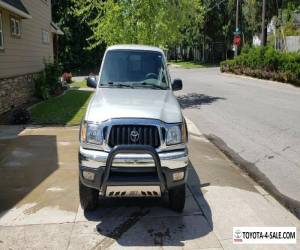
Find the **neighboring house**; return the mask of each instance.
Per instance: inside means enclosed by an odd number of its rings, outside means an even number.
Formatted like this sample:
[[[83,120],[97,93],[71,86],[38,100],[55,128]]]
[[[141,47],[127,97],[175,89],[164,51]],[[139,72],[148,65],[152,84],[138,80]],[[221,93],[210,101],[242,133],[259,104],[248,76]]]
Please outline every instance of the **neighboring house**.
[[[267,26],[268,38],[272,36],[275,37],[274,42],[274,47],[277,49],[284,51],[291,52],[295,52],[300,51],[300,36],[296,34],[297,35],[288,35],[284,34],[284,28],[276,29],[275,18],[275,16]],[[300,29],[300,13],[294,13],[292,18],[292,22],[298,32],[296,33],[299,33]],[[261,45],[261,42],[260,35],[255,35],[254,37],[253,35],[253,40],[252,44],[256,47]],[[287,21],[284,21],[283,24],[286,25]]]
[[[0,114],[7,111],[28,101],[32,96],[34,92],[34,85],[33,80],[34,76],[44,68],[44,61],[53,61],[57,54],[57,36],[63,34],[59,28],[52,22],[51,4],[51,0],[0,0]]]

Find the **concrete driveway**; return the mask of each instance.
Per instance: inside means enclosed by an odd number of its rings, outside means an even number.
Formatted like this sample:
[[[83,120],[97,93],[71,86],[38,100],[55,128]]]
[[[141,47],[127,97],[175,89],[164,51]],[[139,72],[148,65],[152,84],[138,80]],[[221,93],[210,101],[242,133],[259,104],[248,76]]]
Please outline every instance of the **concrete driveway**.
[[[232,226],[296,226],[299,232],[300,225],[298,220],[258,185],[246,176],[213,145],[203,137],[194,124],[189,121],[191,162],[189,168],[189,180],[187,190],[186,206],[182,215],[169,210],[165,200],[126,199],[122,200],[99,200],[100,207],[92,213],[84,213],[79,205],[78,194],[77,152],[78,148],[78,127],[63,128],[47,127],[40,128],[0,127],[0,169],[1,173],[0,192],[0,249],[118,249],[122,248],[139,249],[146,247],[150,249],[254,249],[249,245],[232,245]],[[299,249],[299,245],[255,246],[255,249]]]

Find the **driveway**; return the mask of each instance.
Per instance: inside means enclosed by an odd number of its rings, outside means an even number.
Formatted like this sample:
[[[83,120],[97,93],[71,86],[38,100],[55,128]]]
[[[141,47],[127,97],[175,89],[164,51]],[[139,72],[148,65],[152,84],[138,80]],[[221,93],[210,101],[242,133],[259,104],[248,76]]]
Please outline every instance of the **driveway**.
[[[237,164],[244,168],[263,185],[281,200],[293,209],[300,216],[300,89],[290,85],[260,80],[221,74],[218,68],[191,69],[173,68],[172,75],[184,79],[184,89],[177,94],[184,110],[184,114],[196,124],[198,128],[231,158],[235,160]]]
[[[232,226],[295,226],[300,229],[299,221],[258,185],[245,175],[199,132],[194,124],[189,121],[191,162],[189,168],[189,183],[187,189],[186,207],[182,215],[169,210],[165,200],[126,199],[122,200],[99,200],[100,207],[92,213],[84,213],[79,205],[78,194],[77,152],[78,148],[78,127],[63,128],[47,127],[40,128],[0,127],[0,168],[1,172],[0,193],[0,249],[118,249],[122,248],[141,249],[145,247],[155,249],[236,249],[237,246],[232,244]],[[257,249],[297,249],[297,245],[257,246]],[[241,249],[248,249],[245,244]]]

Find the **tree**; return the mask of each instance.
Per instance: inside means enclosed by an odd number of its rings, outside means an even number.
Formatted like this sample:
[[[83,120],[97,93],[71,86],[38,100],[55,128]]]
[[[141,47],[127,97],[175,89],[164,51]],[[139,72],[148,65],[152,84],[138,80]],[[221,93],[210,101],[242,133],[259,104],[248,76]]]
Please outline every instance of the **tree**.
[[[205,10],[204,6],[199,2],[201,1],[194,1],[193,11],[191,12],[189,16],[188,15],[189,20],[183,27],[181,32],[183,36],[182,37],[182,42],[186,44],[188,46],[199,46],[199,42],[200,42],[203,35],[203,27]]]
[[[166,47],[178,44],[182,41],[185,35],[183,31],[186,27],[190,27],[193,22],[200,26],[202,13],[201,10],[201,4],[200,0],[121,0],[117,1],[111,0],[104,1],[84,0],[73,0],[75,5],[75,14],[87,21],[92,33],[89,39],[90,49],[103,43],[108,45],[122,43],[128,43],[145,44]],[[90,18],[91,13],[95,13],[95,18]]]
[[[89,45],[86,39],[92,34],[92,31],[87,22],[87,21],[75,15],[74,10],[74,0],[52,0],[52,13],[54,22],[58,23],[58,24],[64,33],[65,34],[59,37],[59,62],[63,65],[64,70],[68,70],[75,71],[79,70],[88,71],[84,73],[86,73],[99,67],[104,50],[104,46],[102,45],[97,46],[91,50],[84,49]],[[90,17],[93,18],[92,14]]]
[[[203,29],[203,42],[202,40],[203,47],[203,51],[202,53],[206,55],[203,57],[203,61],[207,61],[214,62],[221,59],[226,57],[226,53],[230,48],[232,44],[233,37],[233,33],[235,29],[235,20],[236,0],[224,0],[226,1],[218,0],[204,0],[205,6],[205,15]],[[209,45],[214,44],[212,43],[217,43],[222,45],[221,52],[223,54],[218,53],[218,55],[212,54]]]
[[[245,28],[251,35],[252,36],[258,32],[260,31],[260,27],[261,23],[259,21],[261,18],[261,10],[259,9],[258,8],[257,0],[246,0],[248,1],[244,1],[243,8],[242,7],[243,13],[243,17],[245,21]]]

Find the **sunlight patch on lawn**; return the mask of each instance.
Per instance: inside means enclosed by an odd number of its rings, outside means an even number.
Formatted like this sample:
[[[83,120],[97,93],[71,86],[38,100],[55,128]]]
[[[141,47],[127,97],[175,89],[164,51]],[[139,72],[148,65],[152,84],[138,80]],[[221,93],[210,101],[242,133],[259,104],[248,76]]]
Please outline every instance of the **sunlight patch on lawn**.
[[[70,125],[76,125],[80,124],[82,118],[86,111],[88,104],[93,92],[89,91],[69,90],[64,94],[57,97],[53,97],[30,108],[29,111],[31,112],[33,124],[45,124]]]
[[[178,61],[173,60],[169,61],[170,64],[176,66],[181,67],[186,69],[201,68],[208,67],[209,65],[199,63],[191,61]]]
[[[80,88],[88,88],[86,81],[87,80],[84,80],[80,81],[75,81],[70,84],[70,87],[73,88],[77,89]]]

